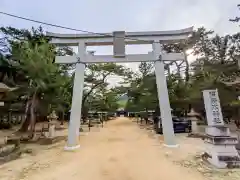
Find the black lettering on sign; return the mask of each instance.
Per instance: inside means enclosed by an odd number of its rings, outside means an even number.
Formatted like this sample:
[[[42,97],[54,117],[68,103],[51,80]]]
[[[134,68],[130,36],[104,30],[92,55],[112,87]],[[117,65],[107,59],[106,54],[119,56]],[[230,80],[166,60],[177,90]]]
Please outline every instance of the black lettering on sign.
[[[216,92],[214,91],[210,92],[209,91],[209,95],[213,97],[217,96],[216,95]]]

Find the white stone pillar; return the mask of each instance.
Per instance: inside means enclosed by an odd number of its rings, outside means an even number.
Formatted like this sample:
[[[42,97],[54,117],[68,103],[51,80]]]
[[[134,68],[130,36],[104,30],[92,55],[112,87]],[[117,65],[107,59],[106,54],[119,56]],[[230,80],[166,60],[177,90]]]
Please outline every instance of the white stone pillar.
[[[49,135],[49,138],[54,138],[56,134],[55,131],[55,124],[51,124],[50,122],[48,137]]]
[[[161,44],[158,42],[154,42],[153,45],[153,49],[154,57],[157,61],[155,63],[155,69],[157,88],[158,92],[159,104],[161,115],[161,120],[163,129],[164,141],[164,145],[168,147],[177,147],[178,145],[176,144],[174,131],[173,126],[171,111],[170,105],[168,92],[166,79],[164,71],[164,64],[162,60],[161,62],[160,56],[162,52]]]
[[[191,120],[192,129],[192,133],[199,133],[198,129],[197,120]]]
[[[84,83],[84,76],[85,64],[80,62],[78,62],[76,65],[75,75],[74,80],[73,90],[72,101],[70,119],[68,133],[68,140],[67,145],[65,148],[65,150],[72,150],[76,149],[80,147],[79,142],[79,134],[81,115],[82,103],[82,99]],[[85,43],[79,43],[78,50],[78,56],[80,57],[80,61],[85,57],[86,50]]]

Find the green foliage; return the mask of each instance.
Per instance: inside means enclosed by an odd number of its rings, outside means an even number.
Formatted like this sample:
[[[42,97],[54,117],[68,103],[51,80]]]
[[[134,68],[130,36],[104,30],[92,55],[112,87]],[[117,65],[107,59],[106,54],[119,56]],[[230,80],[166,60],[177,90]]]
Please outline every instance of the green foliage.
[[[86,103],[86,106],[88,106],[88,109],[92,111],[115,111],[117,110],[119,106],[117,102],[117,95],[113,89],[107,90],[106,87],[102,87],[104,88],[98,88],[96,89],[94,94],[89,95],[88,100]]]
[[[16,28],[9,27],[5,28],[1,28],[1,30],[5,35],[5,39],[7,39],[9,50],[10,55],[7,60],[7,66],[13,70],[15,74],[14,81],[14,85],[18,87],[18,91],[15,91],[15,98],[23,100],[22,104],[26,100],[30,101],[35,93],[37,97],[36,111],[47,115],[51,110],[55,109],[63,111],[68,111],[71,101],[71,84],[72,80],[67,71],[69,70],[68,66],[58,65],[54,63],[53,64],[56,53],[60,53],[64,53],[64,49],[61,49],[57,52],[56,51],[54,46],[48,43],[48,38],[45,37],[42,28],[34,29],[33,27],[32,31],[15,29]]]
[[[124,66],[116,64],[117,63],[101,63],[99,64],[91,64],[87,65],[85,73],[85,82],[84,89],[82,107],[83,105],[83,113],[85,117],[89,109],[102,110],[103,111],[112,110],[110,111],[115,110],[117,109],[119,105],[117,103],[118,100],[116,98],[121,93],[116,91],[119,91],[115,89],[111,89],[111,91],[107,90],[108,84],[107,80],[109,76],[117,76],[124,77],[128,71]],[[90,102],[92,103],[87,103]]]
[[[170,72],[167,78],[167,82],[171,106],[173,110],[188,111],[191,107],[200,112],[204,110],[202,95],[202,91],[206,89],[218,89],[220,97],[221,104],[224,112],[224,108],[229,108],[229,105],[234,104],[238,94],[234,86],[230,87],[226,86],[224,82],[231,81],[238,77],[240,72],[238,68],[237,61],[240,51],[239,34],[228,35],[224,36],[214,35],[214,31],[209,31],[202,27],[193,32],[192,36],[188,41],[175,44],[164,44],[163,48],[167,52],[181,52],[185,53],[187,58],[186,51],[190,48],[192,48],[192,54],[196,56],[197,58],[190,66],[187,60],[177,66],[177,73]],[[151,71],[145,72],[147,65],[142,63],[139,67],[140,74],[131,80],[128,93],[129,97],[127,108],[132,111],[140,111],[158,108],[157,95],[157,90],[155,80],[155,74]],[[181,73],[180,69],[183,64],[185,68]],[[175,63],[172,63],[167,66],[171,66]]]
[[[0,80],[9,85],[18,87],[18,90],[8,95],[6,99],[10,102],[19,101],[26,105],[26,101],[36,102],[35,110],[45,115],[54,109],[58,112],[68,112],[70,109],[73,85],[74,73],[69,73],[74,70],[74,65],[58,65],[53,62],[56,55],[72,55],[74,51],[69,47],[62,47],[57,49],[52,45],[48,43],[49,39],[45,36],[41,27],[36,29],[28,30],[9,27],[5,28],[0,28],[4,36],[0,41]],[[174,109],[188,110],[190,106],[200,111],[204,109],[202,101],[202,90],[207,89],[213,89],[218,88],[222,106],[227,108],[230,105],[236,104],[235,100],[238,95],[234,86],[228,88],[224,82],[231,81],[240,76],[238,66],[238,59],[240,55],[240,33],[223,36],[216,35],[213,31],[201,27],[197,29],[188,41],[172,44],[164,44],[163,48],[165,52],[182,52],[186,55],[186,60],[180,63],[174,62],[164,65],[168,74],[167,78],[167,82],[171,107]],[[87,64],[85,75],[85,80],[83,96],[83,113],[89,110],[104,111],[114,111],[120,107],[124,106],[128,111],[145,111],[158,109],[158,98],[155,74],[153,70],[153,63],[144,62],[139,65],[139,72],[133,72],[121,65],[113,63]],[[121,86],[109,89],[107,79],[111,76],[118,76],[123,77],[124,81]],[[197,58],[191,65],[187,60],[188,55],[186,51],[192,48],[192,53]],[[129,96],[127,101],[119,102],[119,96],[126,93]],[[170,72],[174,64],[177,72]]]
[[[126,108],[129,111],[135,111],[150,110],[155,109],[155,107],[158,102],[157,98],[156,83],[155,76],[153,72],[153,64],[151,63],[145,63],[147,62],[139,64],[139,68],[140,74],[136,75],[132,80],[130,83],[130,87],[128,90],[128,95],[129,99]]]
[[[129,100],[118,100],[117,104],[119,105],[119,108],[125,108],[128,101]]]

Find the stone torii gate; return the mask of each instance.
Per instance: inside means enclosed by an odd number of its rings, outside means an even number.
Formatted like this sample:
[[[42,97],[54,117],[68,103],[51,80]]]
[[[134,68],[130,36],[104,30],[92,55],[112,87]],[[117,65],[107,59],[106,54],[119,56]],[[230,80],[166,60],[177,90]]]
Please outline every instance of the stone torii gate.
[[[164,65],[163,61],[184,60],[185,58],[182,53],[170,53],[166,54],[162,52],[162,48],[161,43],[175,43],[186,40],[193,31],[193,27],[187,29],[168,31],[136,32],[131,32],[117,31],[112,33],[102,34],[59,34],[47,32],[48,37],[52,38],[51,43],[61,46],[78,46],[78,54],[71,56],[56,56],[55,63],[71,64],[75,63],[76,67],[73,91],[71,111],[67,145],[64,149],[69,150],[73,150],[80,147],[79,142],[79,133],[81,114],[82,100],[84,80],[85,63],[103,63],[114,62],[118,63],[129,62],[147,62],[151,61],[155,62],[155,70],[160,110],[163,128],[164,144],[169,147],[177,147],[174,133],[169,100],[166,78],[164,72]],[[131,45],[132,44],[152,44],[153,51],[146,54],[125,54],[125,44]],[[87,54],[86,49],[87,46],[106,46],[108,45],[112,45],[114,50],[113,55],[97,55]]]

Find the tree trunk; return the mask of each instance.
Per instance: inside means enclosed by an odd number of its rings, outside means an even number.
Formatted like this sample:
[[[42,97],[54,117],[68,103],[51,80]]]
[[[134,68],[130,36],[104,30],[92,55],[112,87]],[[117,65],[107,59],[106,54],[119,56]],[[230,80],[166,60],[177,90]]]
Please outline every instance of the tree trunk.
[[[82,115],[83,123],[86,123],[88,115],[88,108],[86,106],[82,106]]]
[[[108,75],[110,75],[110,73],[103,75],[103,78],[100,83],[95,84],[89,91],[85,96],[83,94],[82,106],[83,108],[86,101],[88,96],[92,93],[94,89],[98,87],[100,85],[104,83],[106,78],[107,78]]]
[[[145,114],[146,112],[144,119],[145,119],[145,123],[148,124],[148,108],[145,108]]]
[[[175,66],[176,64],[178,78],[182,77],[181,76],[181,64],[183,63],[179,64],[175,61],[174,60]]]
[[[185,58],[186,67],[185,72],[185,81],[188,82],[189,80],[189,63],[187,57],[187,55],[185,51],[183,51]]]
[[[169,77],[171,75],[170,66],[171,65],[167,65],[167,73]]]
[[[31,119],[30,124],[30,129],[31,137],[33,137],[35,128],[36,120],[36,112],[35,114],[37,99],[37,93],[36,90],[32,98],[32,101],[30,109],[30,121]]]
[[[25,117],[21,125],[21,128],[18,130],[21,132],[27,132],[28,130],[29,125],[30,123],[30,119],[29,115],[28,111],[29,113],[29,108],[30,104],[31,104],[29,100],[28,100],[26,104],[25,111]]]
[[[60,125],[64,125],[65,115],[64,111],[62,111],[62,116]]]
[[[30,124],[30,119],[29,115],[26,115],[26,117],[20,129],[18,130],[21,132],[27,132]]]
[[[85,103],[87,99],[87,98],[93,91],[93,90],[103,83],[104,83],[104,79],[102,82],[97,84],[93,86],[85,96],[83,95],[82,106],[83,108]]]
[[[8,122],[10,129],[14,123],[13,121],[12,123],[12,113],[10,109],[8,112]]]

